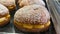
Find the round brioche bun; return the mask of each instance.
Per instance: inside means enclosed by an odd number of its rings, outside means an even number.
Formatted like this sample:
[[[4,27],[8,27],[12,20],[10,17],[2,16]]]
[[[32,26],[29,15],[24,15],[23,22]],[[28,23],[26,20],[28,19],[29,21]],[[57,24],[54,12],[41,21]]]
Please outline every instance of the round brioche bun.
[[[2,4],[8,8],[10,10],[14,10],[16,6],[15,1],[16,0],[0,0],[0,4]]]
[[[9,10],[4,6],[5,5],[0,4],[0,26],[4,26],[5,25],[9,22],[10,18]]]
[[[36,5],[28,5],[30,6],[25,6],[22,8],[18,10],[17,11],[14,16],[14,25],[20,30],[27,32],[38,32],[43,31],[47,29],[48,29],[48,28],[50,25],[50,16],[48,11],[44,6]]]

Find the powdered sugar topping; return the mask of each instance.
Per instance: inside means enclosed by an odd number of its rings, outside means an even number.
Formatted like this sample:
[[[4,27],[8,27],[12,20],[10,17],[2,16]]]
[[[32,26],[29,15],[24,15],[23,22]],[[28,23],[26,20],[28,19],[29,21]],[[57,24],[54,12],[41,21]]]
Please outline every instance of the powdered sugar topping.
[[[16,5],[15,4],[15,0],[0,0],[0,3],[6,6]]]
[[[0,15],[4,15],[9,13],[8,9],[4,6],[1,4],[0,5]]]
[[[38,5],[29,5],[31,6],[26,6],[18,10],[15,14],[14,19],[19,22],[24,23],[31,23],[38,24],[36,23],[42,24],[47,23],[47,22],[50,18],[50,16],[46,8],[42,6]]]

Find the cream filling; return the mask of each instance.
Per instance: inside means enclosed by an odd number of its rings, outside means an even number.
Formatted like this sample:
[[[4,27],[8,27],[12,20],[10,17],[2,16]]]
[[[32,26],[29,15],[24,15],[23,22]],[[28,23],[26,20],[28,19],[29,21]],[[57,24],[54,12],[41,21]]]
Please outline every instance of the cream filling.
[[[7,16],[0,18],[0,23],[4,21],[8,18],[10,18],[10,15],[7,15]]]
[[[12,6],[8,6],[8,9],[12,9],[16,6],[13,5]]]
[[[24,28],[31,29],[36,28],[40,29],[39,28],[41,29],[45,27],[48,27],[50,25],[50,21],[49,20],[46,24],[42,25],[36,25],[24,24],[16,22],[14,22],[18,25],[22,26]]]

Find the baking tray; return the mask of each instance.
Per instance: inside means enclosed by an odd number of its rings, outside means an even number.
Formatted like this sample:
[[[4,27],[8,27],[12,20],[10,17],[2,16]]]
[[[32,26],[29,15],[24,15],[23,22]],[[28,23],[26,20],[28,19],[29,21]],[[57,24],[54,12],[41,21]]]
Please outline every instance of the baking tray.
[[[17,5],[15,9],[16,10],[13,10],[10,12],[11,18],[9,23],[3,27],[0,27],[0,30],[1,34],[14,33],[21,34],[19,33],[24,34],[56,34],[56,33],[53,23],[51,18],[51,24],[48,30],[43,32],[35,33],[33,33],[29,32],[31,33],[25,32],[23,32],[19,30],[14,26],[13,21],[15,12],[19,9],[19,7],[17,3],[17,0],[16,1],[16,5]],[[48,10],[49,11],[47,4],[45,0],[42,0],[45,2],[46,6],[46,7]]]

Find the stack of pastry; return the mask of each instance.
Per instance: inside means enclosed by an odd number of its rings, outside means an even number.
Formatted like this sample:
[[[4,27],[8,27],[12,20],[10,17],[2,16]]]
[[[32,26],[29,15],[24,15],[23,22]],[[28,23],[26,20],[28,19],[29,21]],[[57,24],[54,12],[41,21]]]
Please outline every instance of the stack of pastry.
[[[43,0],[18,0],[18,4],[20,7],[23,7],[16,11],[15,15],[14,15],[14,24],[18,29],[26,32],[41,32],[41,31],[44,31],[47,30],[49,27],[50,26],[50,16],[48,10],[46,9],[45,4]],[[10,19],[10,14],[9,14],[9,10],[13,10],[17,6],[15,5],[15,0],[0,0],[0,26],[3,26],[8,23]],[[7,6],[5,7],[5,6]],[[8,7],[6,8],[6,7]],[[7,9],[7,8],[9,8]],[[8,10],[8,9],[10,9]]]

